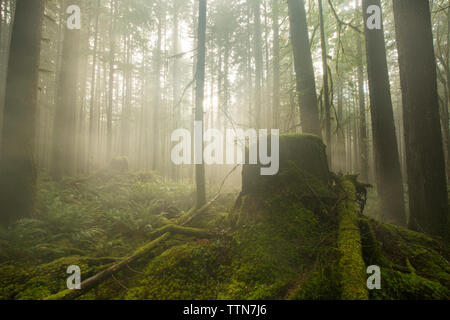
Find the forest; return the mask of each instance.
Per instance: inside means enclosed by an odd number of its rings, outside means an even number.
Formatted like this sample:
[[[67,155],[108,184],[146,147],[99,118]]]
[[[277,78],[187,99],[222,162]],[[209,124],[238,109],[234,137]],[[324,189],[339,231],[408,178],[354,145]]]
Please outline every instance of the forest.
[[[0,0],[0,300],[450,300],[450,226],[448,181],[450,177],[450,4],[444,0]]]

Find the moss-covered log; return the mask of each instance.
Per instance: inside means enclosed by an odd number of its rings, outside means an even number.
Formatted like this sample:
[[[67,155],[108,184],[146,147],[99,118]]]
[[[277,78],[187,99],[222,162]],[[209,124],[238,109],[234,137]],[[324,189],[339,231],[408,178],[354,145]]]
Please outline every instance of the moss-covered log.
[[[358,210],[356,204],[356,191],[354,185],[348,181],[343,181],[342,185],[347,198],[340,203],[338,208],[339,220],[338,249],[340,254],[339,267],[339,271],[341,279],[342,294],[341,298],[345,300],[367,300],[369,296],[366,284],[365,266],[362,254],[361,237],[357,216]]]
[[[370,299],[413,299],[417,300],[434,299],[450,300],[450,265],[448,261],[450,257],[450,253],[446,245],[431,238],[426,235],[400,227],[365,218],[361,218],[359,223],[362,237],[363,255],[366,265],[378,265],[381,269],[381,290],[371,290]]]
[[[189,227],[185,227],[173,224],[169,224],[157,230],[151,232],[150,235],[152,238],[156,238],[168,232],[172,233],[185,235],[188,236],[192,236],[198,238],[210,238],[214,236],[214,234],[208,230],[196,228]]]
[[[132,255],[127,258],[122,260],[118,263],[95,275],[87,279],[81,283],[81,289],[77,290],[70,290],[68,289],[48,297],[44,300],[53,300],[74,299],[82,295],[92,288],[98,284],[107,277],[117,272],[129,264],[137,260],[147,254],[153,249],[159,245],[164,241],[170,236],[169,231],[158,238],[137,249]]]

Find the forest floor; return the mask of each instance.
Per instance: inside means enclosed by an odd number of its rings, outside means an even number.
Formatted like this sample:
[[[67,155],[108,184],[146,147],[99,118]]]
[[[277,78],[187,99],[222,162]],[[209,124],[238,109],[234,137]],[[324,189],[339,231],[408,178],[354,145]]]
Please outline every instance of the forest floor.
[[[288,168],[275,179],[257,181],[245,194],[239,190],[223,192],[209,208],[185,224],[180,223],[192,210],[195,192],[191,185],[168,181],[151,172],[122,173],[103,171],[88,176],[71,178],[55,184],[44,172],[40,175],[37,198],[37,211],[34,217],[21,220],[7,230],[0,229],[0,299],[53,299],[66,297],[67,266],[74,265],[80,266],[83,281],[113,269],[88,290],[78,290],[77,299],[450,299],[450,256],[448,246],[425,235],[391,225],[380,223],[361,214],[358,198],[361,186],[354,177],[333,176],[333,183],[326,183],[289,162]],[[382,268],[382,289],[368,291],[366,285],[366,266],[377,265]],[[374,194],[371,190],[366,208],[371,216],[375,211]],[[137,253],[140,257],[129,263],[120,263]],[[305,144],[315,145],[310,138],[303,138]],[[177,224],[183,230],[166,229]],[[218,190],[211,190],[209,197],[214,196]],[[266,190],[250,189],[263,186]]]

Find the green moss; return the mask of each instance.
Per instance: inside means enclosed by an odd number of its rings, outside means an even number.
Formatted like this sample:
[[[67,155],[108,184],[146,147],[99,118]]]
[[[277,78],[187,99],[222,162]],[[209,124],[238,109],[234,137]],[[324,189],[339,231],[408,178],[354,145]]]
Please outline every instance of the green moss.
[[[430,280],[422,277],[414,273],[405,273],[387,268],[382,270],[382,275],[381,290],[370,290],[371,299],[382,300],[449,300],[450,298],[450,290],[437,281]]]
[[[368,293],[366,285],[365,266],[362,255],[361,238],[359,227],[357,221],[357,210],[355,200],[355,195],[356,191],[354,185],[348,181],[344,181],[343,186],[348,198],[340,203],[338,211],[340,217],[339,231],[338,246],[341,257],[339,261],[339,272],[341,276],[342,290],[342,294],[341,298],[347,300],[363,300],[368,299]]]
[[[14,299],[23,300],[36,300],[43,299],[66,289],[66,281],[69,276],[66,272],[68,267],[72,265],[76,265],[80,267],[81,271],[82,280],[92,275],[102,266],[95,263],[90,265],[88,264],[92,261],[88,258],[74,256],[72,257],[62,258],[47,264],[41,265],[33,269],[28,280],[25,283],[21,291],[14,295]]]
[[[12,300],[19,293],[24,289],[26,283],[32,276],[31,271],[27,268],[23,266],[17,265],[5,265],[0,267],[0,300]]]
[[[207,240],[194,241],[192,235],[173,235],[153,248],[151,252],[82,295],[78,299],[329,299],[448,299],[450,284],[447,247],[424,235],[390,225],[381,224],[359,216],[357,193],[365,193],[366,186],[359,183],[355,176],[342,178],[329,173],[323,143],[316,136],[291,134],[280,138],[280,172],[275,176],[260,177],[258,166],[245,166],[243,174],[243,190],[231,212],[223,212],[231,206],[231,198],[192,220],[189,227],[206,228],[220,235]],[[49,262],[44,260],[67,255],[69,245],[82,248],[81,255],[101,256],[106,255],[127,256],[134,252],[143,253],[141,249],[152,238],[150,233],[164,224],[176,222],[177,213],[191,207],[192,191],[188,186],[163,182],[157,175],[132,173],[111,175],[102,172],[83,179],[66,179],[62,191],[52,185],[49,191],[40,191],[39,219],[22,222],[12,236],[0,231],[0,255],[10,256],[11,243],[35,250],[22,255],[22,261],[34,256],[39,262],[32,268],[21,267],[18,263],[0,266],[0,299],[57,299],[65,293],[67,266],[74,264],[81,267],[83,280],[108,267],[112,261],[75,256]],[[382,290],[367,291],[365,265],[380,265],[382,272]],[[60,251],[44,256],[36,253],[53,246]],[[174,216],[162,214],[175,211]]]
[[[316,136],[296,134],[280,135],[279,147],[280,145],[279,156],[280,154],[279,173],[274,176],[261,176],[260,171],[261,165],[244,165],[243,171],[242,190],[243,194],[252,194],[253,196],[263,198],[276,192],[282,192],[281,188],[285,189],[293,184],[307,188],[307,186],[294,178],[300,173],[301,177],[313,178],[319,181],[326,186],[330,177],[324,145]]]
[[[450,275],[450,267],[447,261],[447,251],[444,245],[425,235],[393,225],[381,223],[371,219],[363,218],[360,223],[364,232],[362,238],[366,263],[381,266],[382,290],[370,290],[370,298],[377,299],[449,299]]]
[[[215,299],[218,294],[218,288],[226,273],[227,266],[230,262],[227,247],[218,242],[205,241],[190,243],[172,248],[167,251],[150,262],[144,271],[146,275],[138,287],[130,289],[126,295],[126,299],[163,299],[167,300],[180,299]]]
[[[340,274],[333,265],[326,265],[319,268],[321,269],[310,274],[306,274],[306,278],[302,284],[289,296],[289,299],[294,300],[340,300],[342,295]]]

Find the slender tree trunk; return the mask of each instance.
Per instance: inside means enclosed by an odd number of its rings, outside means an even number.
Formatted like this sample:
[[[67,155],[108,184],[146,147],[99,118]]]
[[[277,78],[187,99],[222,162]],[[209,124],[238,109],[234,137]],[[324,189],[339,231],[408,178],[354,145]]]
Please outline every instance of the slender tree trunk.
[[[62,63],[57,86],[56,110],[55,114],[53,130],[53,139],[52,162],[51,172],[53,179],[60,180],[65,175],[69,175],[73,173],[75,156],[75,138],[76,118],[77,96],[77,91],[79,63],[78,47],[80,38],[80,30],[74,29],[73,31],[64,25],[64,35],[62,55]],[[70,1],[71,4],[79,5],[79,1]],[[65,8],[69,5],[69,1],[64,1]]]
[[[288,4],[292,42],[294,54],[294,58],[297,84],[297,93],[299,101],[302,128],[304,133],[311,133],[321,137],[321,132],[319,118],[319,112],[316,89],[308,32],[305,9],[303,0],[288,0]]]
[[[77,171],[80,173],[86,173],[86,136],[86,111],[87,101],[86,96],[87,88],[86,84],[89,71],[89,57],[88,50],[90,46],[89,41],[91,34],[91,29],[87,28],[86,34],[83,40],[83,48],[85,53],[83,57],[83,69],[82,74],[80,77],[80,83],[82,87],[80,91],[81,103],[79,115],[78,127],[77,152]],[[86,25],[90,26],[90,15]]]
[[[446,78],[446,97],[444,113],[443,130],[444,132],[445,148],[447,152],[447,182],[450,178],[450,125],[449,121],[450,119],[449,115],[450,99],[450,6],[447,13],[448,26],[447,24],[447,37],[446,54],[445,61],[446,65],[445,68],[446,74],[445,72]]]
[[[254,47],[255,69],[255,111],[254,109],[256,119],[255,122],[256,128],[261,128],[262,124],[262,102],[261,98],[262,92],[262,78],[263,60],[262,56],[261,23],[260,4],[260,0],[252,0],[252,5],[254,17]]]
[[[263,91],[264,99],[263,103],[264,109],[263,115],[264,117],[263,122],[263,126],[267,128],[271,128],[272,124],[271,117],[272,115],[271,110],[272,104],[269,102],[271,98],[270,89],[269,91],[270,83],[270,62],[269,31],[268,20],[267,1],[271,0],[263,0],[264,18],[264,30],[265,64],[265,76],[263,80],[265,85],[263,87]]]
[[[280,126],[280,70],[280,50],[279,27],[279,5],[278,0],[273,0],[273,56],[273,111],[272,109],[273,127],[278,130]]]
[[[342,172],[346,172],[346,144],[344,130],[342,126],[344,120],[343,107],[343,87],[340,78],[337,83],[337,119],[338,126],[337,131],[337,156],[338,162],[337,166]]]
[[[405,0],[395,0],[393,3],[402,90],[404,123],[410,211],[409,225],[413,229],[449,238],[449,218],[447,186],[441,127],[440,123],[436,73],[436,64],[433,45],[433,38],[429,2],[424,0],[409,1]]]
[[[373,145],[374,143],[374,156],[377,187],[378,194],[380,201],[380,208],[383,220],[400,225],[406,226],[406,220],[403,185],[395,128],[394,117],[391,95],[387,60],[386,56],[384,32],[383,26],[380,30],[370,30],[365,26],[366,51],[369,81],[371,110]],[[380,0],[363,0],[363,14],[365,22],[369,18],[367,12],[367,8],[372,5],[381,6]]]
[[[154,62],[155,66],[154,97],[153,116],[153,154],[152,169],[157,170],[161,169],[160,162],[161,154],[160,131],[160,114],[161,92],[161,54],[162,32],[162,18],[160,17],[158,21],[158,28],[157,43],[155,51],[155,58]]]
[[[110,0],[111,12],[111,17],[110,40],[109,67],[109,77],[108,88],[109,92],[108,96],[107,123],[107,132],[106,153],[106,157],[107,161],[111,160],[112,154],[112,127],[113,105],[114,82],[115,68],[115,27],[116,23],[117,1],[115,0]]]
[[[174,117],[173,124],[174,129],[178,129],[181,119],[181,109],[178,103],[180,92],[179,69],[179,58],[175,55],[179,55],[180,41],[179,15],[179,6],[180,2],[177,0],[175,0],[173,8],[173,20],[172,49],[172,53],[175,57],[174,58],[172,72],[172,83],[173,89],[172,93],[173,117]],[[180,167],[172,165],[172,176],[177,182],[180,178]]]
[[[328,63],[326,42],[325,31],[325,26],[324,22],[322,0],[319,0],[319,9],[320,27],[322,56],[323,76],[323,95],[324,99],[325,119],[325,123],[326,139],[328,160],[330,169],[332,167],[331,147],[331,111],[329,91],[328,68]]]
[[[99,27],[100,7],[102,1],[98,0],[97,5],[97,10],[98,10],[96,19],[95,24],[94,38],[93,59],[92,69],[91,84],[91,89],[89,115],[89,124],[88,147],[88,163],[87,161],[88,170],[90,169],[93,162],[93,158],[94,134],[94,127],[95,117],[94,113],[96,81],[97,54],[98,41],[99,35]]]
[[[8,1],[0,1],[0,142],[2,135],[3,115],[5,92],[5,87],[7,66],[8,58],[7,60],[9,45],[9,27],[7,23],[7,9]],[[0,145],[0,153],[1,151],[1,143]]]
[[[247,89],[248,95],[247,93],[248,113],[249,116],[248,121],[248,126],[250,127],[254,124],[252,115],[253,103],[252,99],[253,93],[252,69],[251,60],[251,23],[250,19],[251,13],[250,6],[246,6],[246,27],[247,25],[246,31],[247,35],[246,40],[246,65]]]
[[[348,172],[352,172],[353,168],[353,161],[352,152],[353,148],[352,137],[352,125],[353,121],[352,116],[350,103],[349,105],[348,103],[346,112],[347,124],[347,133],[346,138],[347,136],[347,141],[346,146],[347,146],[346,150],[347,166],[347,170]]]
[[[37,91],[38,85],[41,36],[41,30],[44,8],[44,1],[38,1],[16,0],[15,20],[13,27],[8,67],[4,113],[4,120],[2,140],[2,151],[0,161],[0,222],[5,225],[21,218],[32,215],[35,207],[36,173],[34,157],[35,141],[35,133],[37,101]]]
[[[358,91],[359,113],[359,132],[360,150],[359,154],[360,170],[360,179],[365,182],[369,181],[368,180],[369,165],[368,164],[368,148],[367,129],[366,110],[364,80],[364,66],[362,44],[362,40],[358,34],[357,36],[358,73],[357,71],[358,79]]]
[[[203,128],[203,109],[204,93],[205,71],[206,43],[206,24],[207,0],[199,0],[198,36],[198,49],[196,75],[196,98],[195,121],[201,122]],[[202,164],[196,164],[196,171],[195,175],[196,181],[196,207],[199,208],[203,206],[206,202],[205,175],[205,168],[203,162],[203,131],[202,133],[202,137],[199,137],[199,141],[194,142],[201,144],[202,158]]]
[[[130,143],[130,112],[131,82],[131,75],[132,71],[131,66],[131,35],[126,35],[125,39],[126,65],[124,72],[123,95],[123,101],[121,117],[121,144],[120,151],[122,156],[129,157]]]

